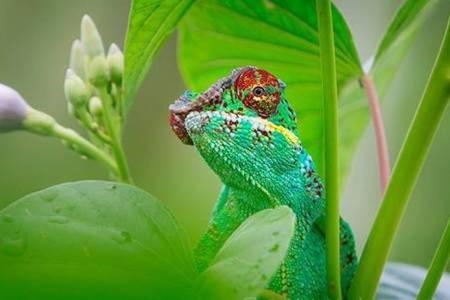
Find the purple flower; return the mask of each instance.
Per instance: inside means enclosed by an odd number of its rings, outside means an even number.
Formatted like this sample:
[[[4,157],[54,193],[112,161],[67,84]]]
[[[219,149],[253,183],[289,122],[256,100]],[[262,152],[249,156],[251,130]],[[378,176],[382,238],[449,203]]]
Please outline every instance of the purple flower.
[[[26,119],[29,106],[18,92],[11,88],[5,85],[0,84],[0,133],[22,128],[22,122]]]

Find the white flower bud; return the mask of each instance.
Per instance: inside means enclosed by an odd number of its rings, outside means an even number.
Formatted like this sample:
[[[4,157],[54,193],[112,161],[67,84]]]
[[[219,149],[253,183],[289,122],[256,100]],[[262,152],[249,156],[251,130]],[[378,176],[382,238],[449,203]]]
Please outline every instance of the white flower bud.
[[[103,107],[100,98],[94,96],[94,97],[91,98],[89,102],[89,112],[94,116],[100,117],[103,113]]]
[[[66,72],[66,76],[64,84],[64,90],[66,99],[74,105],[75,109],[81,106],[86,104],[89,98],[90,94],[85,84],[82,79],[75,74],[70,68]]]
[[[69,66],[75,73],[77,75],[82,79],[86,79],[85,72],[85,55],[84,50],[81,41],[77,39],[73,42],[70,55],[70,62]]]
[[[106,59],[104,56],[97,56],[91,60],[87,66],[88,76],[89,80],[93,85],[97,87],[101,87],[107,84],[109,80],[109,72]]]
[[[105,54],[104,49],[103,42],[94,22],[88,15],[84,15],[82,19],[81,26],[81,40],[85,51],[88,56],[92,58],[103,55]]]
[[[28,105],[19,93],[13,89],[0,83],[0,132],[5,132],[13,130],[22,128],[23,122],[26,118],[29,107]]]
[[[115,84],[119,86],[121,85],[124,71],[124,59],[123,54],[118,46],[114,43],[112,43],[108,51],[107,60],[110,73],[111,79]]]

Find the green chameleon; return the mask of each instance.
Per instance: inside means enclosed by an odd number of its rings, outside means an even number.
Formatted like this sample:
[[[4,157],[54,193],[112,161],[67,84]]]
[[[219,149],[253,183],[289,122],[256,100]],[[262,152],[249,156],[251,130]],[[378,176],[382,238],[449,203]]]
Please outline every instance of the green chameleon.
[[[268,288],[290,299],[327,299],[326,264],[324,226],[325,191],[310,155],[302,146],[296,120],[296,116],[284,95],[285,84],[269,72],[253,67],[243,67],[235,70],[228,76],[219,80],[206,91],[199,94],[188,91],[170,106],[170,122],[172,129],[184,144],[193,144],[207,163],[223,182],[224,186],[213,212],[208,229],[200,241],[195,251],[198,269],[203,270],[207,267],[230,234],[247,218],[256,212],[264,209],[281,205],[287,205],[293,210],[297,217],[295,233],[285,258],[277,273],[273,277]],[[341,221],[340,235],[341,251],[342,290],[345,297],[357,264],[353,235],[347,223]]]

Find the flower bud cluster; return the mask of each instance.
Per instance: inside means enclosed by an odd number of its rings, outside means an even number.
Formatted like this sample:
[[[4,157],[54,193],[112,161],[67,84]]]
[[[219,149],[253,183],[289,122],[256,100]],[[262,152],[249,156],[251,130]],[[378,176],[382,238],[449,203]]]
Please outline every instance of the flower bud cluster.
[[[66,71],[64,85],[64,92],[69,113],[77,118],[88,131],[90,141],[80,135],[72,129],[62,126],[51,116],[30,106],[17,91],[0,83],[0,133],[23,129],[37,134],[59,138],[66,146],[80,154],[85,158],[92,158],[102,163],[118,178],[127,182],[131,182],[121,142],[121,136],[123,113],[122,105],[124,61],[123,55],[118,46],[114,44],[111,45],[106,56],[101,37],[92,19],[88,16],[84,16],[81,23],[81,38],[74,41],[71,49],[69,67]]]
[[[121,106],[122,85],[124,69],[124,59],[123,54],[117,45],[112,43],[106,55],[102,39],[93,20],[87,14],[82,18],[81,25],[81,38],[74,41],[72,45],[70,57],[69,68],[66,72],[66,76],[64,86],[65,97],[69,103],[69,112],[78,119],[79,119],[83,126],[97,134],[101,131],[105,131],[104,120],[104,105],[110,105],[109,114],[121,115],[122,111]],[[105,90],[111,100],[110,103],[105,103],[104,94]]]

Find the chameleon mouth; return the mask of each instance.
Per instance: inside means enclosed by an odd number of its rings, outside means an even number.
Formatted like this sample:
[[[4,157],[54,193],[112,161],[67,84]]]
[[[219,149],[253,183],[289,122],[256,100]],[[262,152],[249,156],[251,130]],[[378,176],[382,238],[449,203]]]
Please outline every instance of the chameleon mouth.
[[[186,129],[185,122],[187,115],[193,112],[200,112],[213,111],[215,110],[210,108],[222,103],[222,95],[225,90],[232,88],[234,80],[243,72],[249,69],[257,69],[254,67],[249,66],[234,70],[230,75],[219,80],[207,90],[199,95],[188,91],[178,98],[174,103],[169,106],[169,123],[173,131],[184,144],[193,145],[193,142]]]
[[[178,98],[174,103],[169,106],[169,123],[173,131],[184,144],[193,145],[193,142],[186,129],[185,120],[188,115],[193,112],[201,112],[206,111],[205,107],[221,103],[222,99],[222,94],[225,89],[229,89],[231,86],[231,79],[225,78],[220,80],[205,92],[197,96],[193,93],[188,91]]]
[[[211,102],[200,95],[199,97],[193,99],[192,93],[188,91],[181,96],[172,104],[169,107],[169,123],[172,129],[172,130],[183,143],[189,145],[193,145],[193,142],[188,133],[185,124],[185,120],[188,115],[193,112],[199,112],[203,111],[204,106]]]

